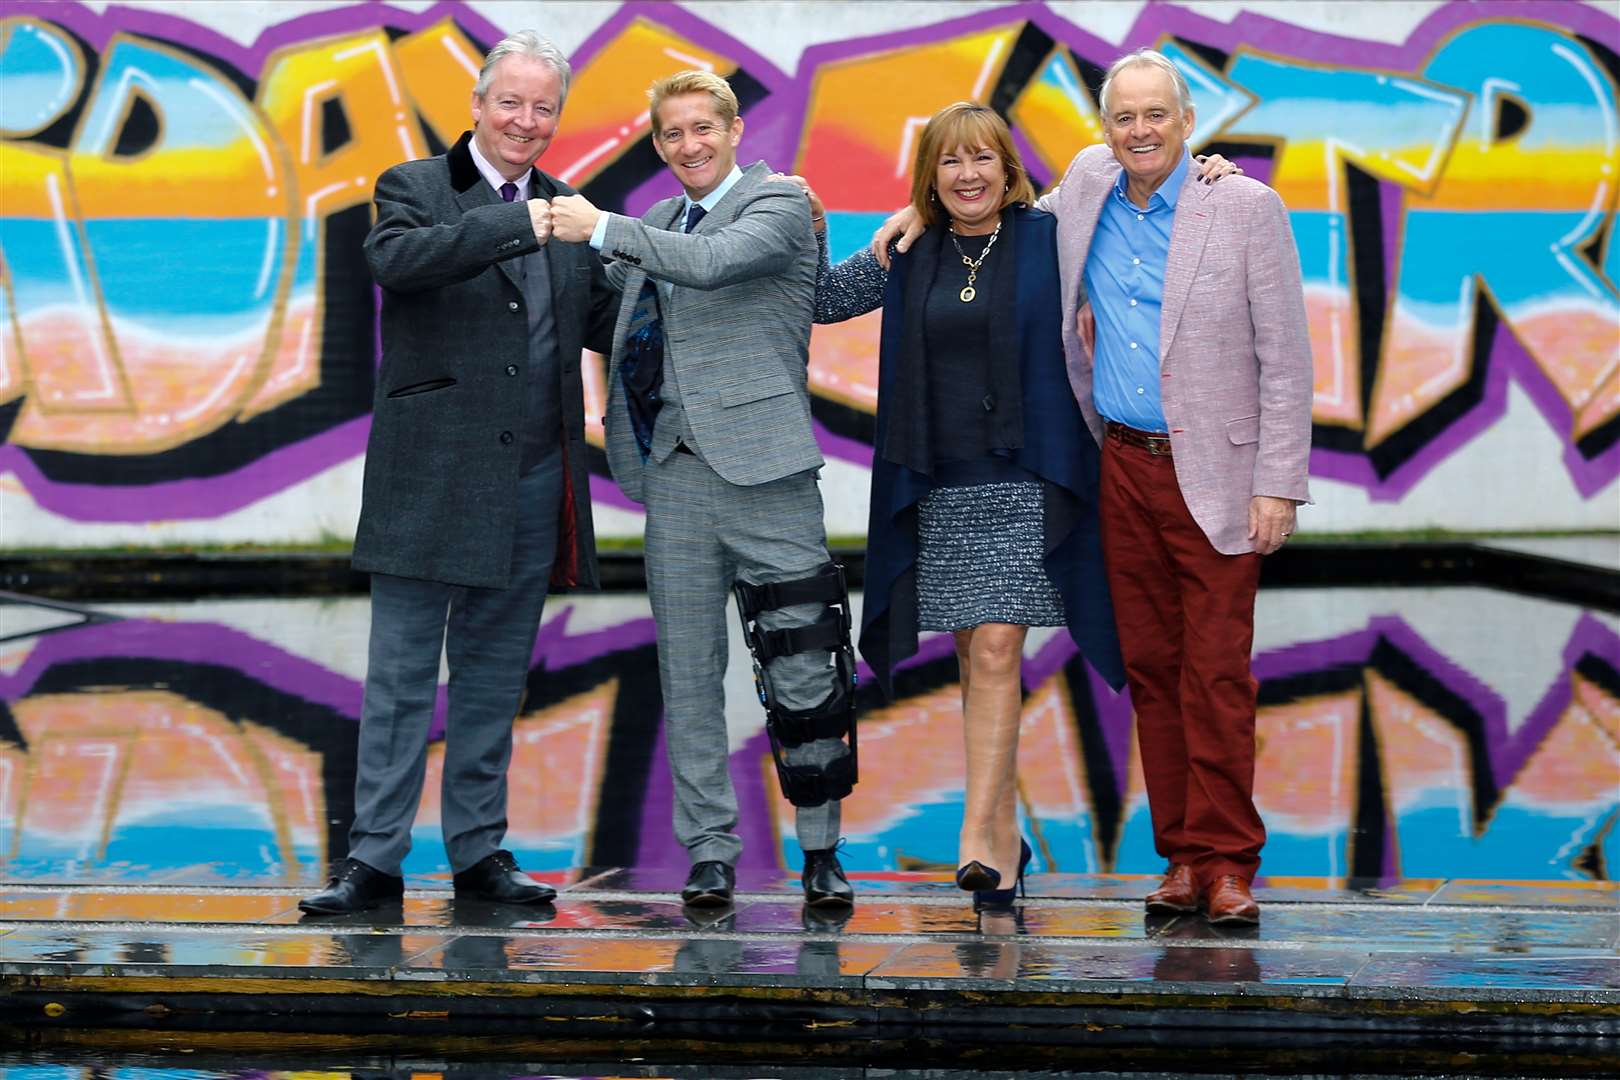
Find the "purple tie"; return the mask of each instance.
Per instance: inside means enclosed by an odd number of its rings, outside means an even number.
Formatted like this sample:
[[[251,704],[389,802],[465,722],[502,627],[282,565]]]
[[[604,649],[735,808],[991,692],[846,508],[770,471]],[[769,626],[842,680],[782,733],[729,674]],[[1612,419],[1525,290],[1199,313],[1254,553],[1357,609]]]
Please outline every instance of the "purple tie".
[[[514,183],[508,182],[502,184],[499,190],[503,201],[510,203],[516,200],[518,192],[517,186]]]

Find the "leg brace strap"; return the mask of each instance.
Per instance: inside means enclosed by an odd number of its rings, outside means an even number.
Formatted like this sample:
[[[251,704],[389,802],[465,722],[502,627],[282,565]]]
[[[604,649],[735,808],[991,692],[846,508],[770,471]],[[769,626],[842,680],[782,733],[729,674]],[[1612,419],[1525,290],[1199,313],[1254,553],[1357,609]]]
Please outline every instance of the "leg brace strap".
[[[752,656],[756,687],[766,711],[766,729],[783,794],[796,806],[813,807],[848,796],[858,778],[855,714],[856,673],[847,588],[841,566],[831,562],[806,579],[757,585],[737,580],[734,587],[745,638]],[[823,651],[833,653],[834,689],[821,704],[806,710],[789,710],[779,705],[767,665],[782,656]],[[827,607],[814,624],[767,631],[758,625],[759,614],[782,607],[819,602]],[[789,765],[782,750],[814,741],[845,738],[849,744],[824,765]]]

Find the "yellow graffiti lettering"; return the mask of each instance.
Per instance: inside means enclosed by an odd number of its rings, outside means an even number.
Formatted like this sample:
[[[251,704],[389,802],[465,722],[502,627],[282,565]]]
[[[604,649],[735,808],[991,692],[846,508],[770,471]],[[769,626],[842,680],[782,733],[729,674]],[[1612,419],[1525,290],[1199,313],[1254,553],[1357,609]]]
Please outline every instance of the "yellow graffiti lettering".
[[[290,48],[272,55],[259,88],[258,103],[289,153],[297,211],[288,233],[296,237],[297,255],[292,287],[283,308],[280,342],[265,380],[242,410],[242,418],[262,413],[319,385],[326,260],[325,221],[332,214],[359,205],[368,205],[377,176],[392,165],[427,155],[405,82],[385,33],[374,31]],[[328,131],[327,116],[335,109],[347,132]],[[326,147],[339,134],[346,136],[334,148]]]

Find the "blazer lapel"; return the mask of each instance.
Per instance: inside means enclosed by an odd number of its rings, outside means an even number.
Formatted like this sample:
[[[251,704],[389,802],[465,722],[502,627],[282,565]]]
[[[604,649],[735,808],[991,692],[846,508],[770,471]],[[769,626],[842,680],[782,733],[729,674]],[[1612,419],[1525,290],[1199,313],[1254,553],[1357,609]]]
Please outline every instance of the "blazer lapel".
[[[1178,200],[1166,262],[1162,302],[1159,352],[1161,362],[1168,355],[1180,322],[1214,218],[1214,207],[1206,202],[1211,188],[1190,178],[1184,183]]]
[[[1094,235],[1104,202],[1113,188],[1114,176],[1105,177],[1093,174],[1087,174],[1073,203],[1065,207],[1060,223],[1060,232],[1067,234],[1059,245],[1060,263],[1066,254],[1075,261],[1063,269],[1063,309],[1068,319],[1080,308],[1079,297],[1091,241]]]

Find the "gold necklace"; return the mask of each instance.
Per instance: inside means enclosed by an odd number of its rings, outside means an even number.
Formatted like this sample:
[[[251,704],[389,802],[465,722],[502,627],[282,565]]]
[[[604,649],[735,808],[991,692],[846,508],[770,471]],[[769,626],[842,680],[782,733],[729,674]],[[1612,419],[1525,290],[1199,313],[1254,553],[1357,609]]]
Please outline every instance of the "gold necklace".
[[[961,247],[954,229],[950,232],[951,240],[961,260],[969,269],[967,284],[959,294],[960,302],[971,303],[977,294],[974,285],[977,272],[995,244],[1003,223],[999,220],[984,249],[976,260],[969,258]]]

